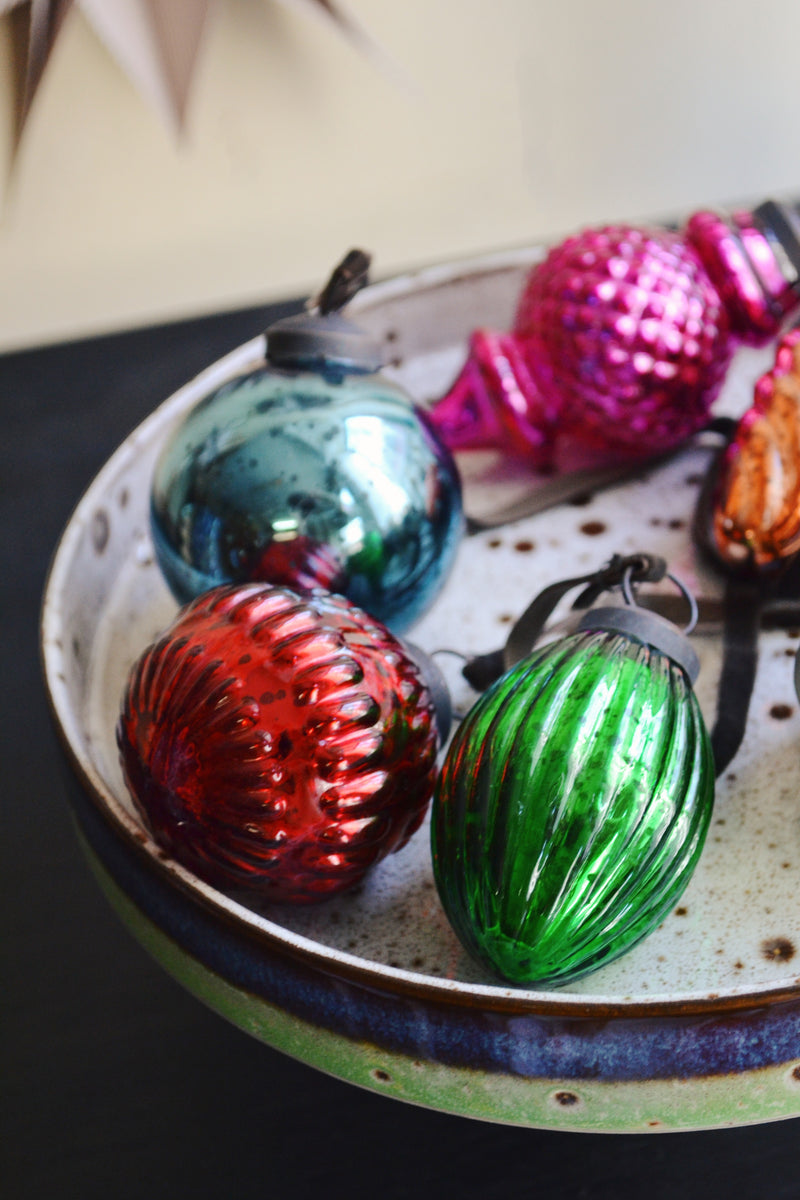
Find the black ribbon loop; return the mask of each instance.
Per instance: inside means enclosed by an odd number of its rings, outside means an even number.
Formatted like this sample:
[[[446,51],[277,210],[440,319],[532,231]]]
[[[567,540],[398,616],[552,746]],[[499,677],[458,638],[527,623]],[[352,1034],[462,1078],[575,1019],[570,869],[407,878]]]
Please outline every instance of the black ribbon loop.
[[[645,553],[624,556],[616,555],[599,570],[551,584],[538,594],[514,624],[504,647],[495,651],[470,659],[461,672],[473,688],[480,691],[484,690],[507,670],[530,654],[558,603],[572,590],[583,585],[583,589],[571,606],[575,611],[589,608],[604,591],[621,586],[627,573],[633,584],[661,581],[666,574],[667,564],[662,557]]]

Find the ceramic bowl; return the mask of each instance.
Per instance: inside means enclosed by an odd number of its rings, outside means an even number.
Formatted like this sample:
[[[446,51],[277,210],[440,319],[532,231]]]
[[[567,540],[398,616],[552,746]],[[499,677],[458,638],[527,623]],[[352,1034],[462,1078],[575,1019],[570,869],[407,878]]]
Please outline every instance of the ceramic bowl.
[[[711,830],[700,865],[680,903],[653,934],[623,958],[564,990],[538,991],[501,986],[468,960],[448,927],[433,884],[427,828],[373,871],[360,891],[313,909],[249,908],[206,885],[159,850],[136,816],[122,780],[113,734],[129,664],[173,616],[175,607],[155,564],[148,528],[148,494],[154,459],[168,430],[206,392],[260,359],[264,342],[257,338],[213,366],[160,406],[117,450],[80,501],[57,548],[44,598],[42,628],[44,672],[56,726],[68,759],[78,833],[101,887],[137,939],[191,992],[244,1030],[305,1062],[388,1096],[467,1116],[536,1127],[601,1131],[683,1130],[771,1120],[800,1114],[800,723],[792,678],[795,641],[788,631],[764,631],[747,735],[740,752],[719,783]],[[597,567],[613,554],[645,549],[666,556],[673,571],[706,597],[719,596],[721,584],[695,557],[688,528],[709,450],[693,444],[665,464],[606,491],[463,541],[450,582],[412,636],[425,649],[478,653],[502,645],[511,621],[546,583]],[[477,325],[507,327],[526,270],[540,254],[535,250],[437,268],[368,288],[350,310],[385,342],[393,373],[421,403],[442,392],[462,361],[468,332]],[[463,456],[467,509],[473,512],[503,505],[531,486],[530,475],[485,455]],[[737,414],[750,404],[754,379],[772,362],[772,350],[739,354],[717,409]],[[695,639],[702,665],[698,694],[710,724],[713,718],[720,651],[719,630],[707,624]],[[443,656],[458,707],[472,702],[455,659]]]

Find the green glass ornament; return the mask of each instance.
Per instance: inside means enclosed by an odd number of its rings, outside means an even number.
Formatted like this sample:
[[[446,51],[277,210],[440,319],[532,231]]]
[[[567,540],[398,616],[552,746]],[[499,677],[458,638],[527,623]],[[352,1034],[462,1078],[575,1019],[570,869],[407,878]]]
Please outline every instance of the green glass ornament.
[[[672,624],[644,609],[612,607],[589,611],[575,633],[532,654],[497,680],[462,721],[452,741],[435,792],[432,819],[432,843],[435,879],[446,914],[468,953],[503,978],[519,985],[558,985],[579,978],[629,950],[659,923],[685,888],[701,853],[713,806],[715,770],[709,736],[692,687],[699,664],[691,646]]]

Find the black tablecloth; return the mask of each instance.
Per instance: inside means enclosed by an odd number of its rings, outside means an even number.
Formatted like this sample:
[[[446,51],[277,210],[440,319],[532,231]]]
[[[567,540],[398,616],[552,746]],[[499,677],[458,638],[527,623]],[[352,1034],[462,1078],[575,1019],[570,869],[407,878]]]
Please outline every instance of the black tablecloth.
[[[800,1197],[800,1129],[796,1121],[750,1128],[677,1135],[612,1137],[519,1129],[480,1123],[411,1107],[328,1078],[261,1045],[202,1007],[149,959],[112,914],[81,857],[66,802],[60,756],[47,712],[36,646],[39,607],[49,556],[75,502],[98,468],[132,427],[169,393],[216,358],[255,334],[279,313],[273,307],[0,357],[0,536],[2,540],[2,730],[3,1042],[0,1188],[5,1198],[105,1200],[315,1199],[324,1196],[504,1200],[515,1195],[650,1200],[715,1196],[777,1200]]]

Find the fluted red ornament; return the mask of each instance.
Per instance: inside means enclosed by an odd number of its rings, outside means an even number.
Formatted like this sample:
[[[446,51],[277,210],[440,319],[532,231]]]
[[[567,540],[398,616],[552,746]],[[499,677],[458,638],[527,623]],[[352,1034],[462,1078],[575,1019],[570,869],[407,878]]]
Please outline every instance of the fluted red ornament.
[[[529,274],[510,333],[477,330],[471,337],[468,360],[450,391],[432,407],[432,421],[451,449],[490,448],[528,457],[537,469],[551,468],[558,440],[565,436],[598,450],[638,456],[668,451],[705,425],[737,344],[760,344],[777,335],[785,318],[800,305],[800,222],[790,208],[770,202],[726,219],[706,211],[693,215],[682,231],[614,226],[584,231],[558,245]]]
[[[216,587],[190,604],[133,666],[124,695],[117,734],[124,774],[139,814],[162,849],[200,877],[227,891],[245,890],[273,901],[312,902],[353,887],[377,861],[403,846],[422,822],[433,789],[438,741],[432,696],[411,653],[383,626],[347,600],[319,591],[302,597],[286,588],[254,583]]]

